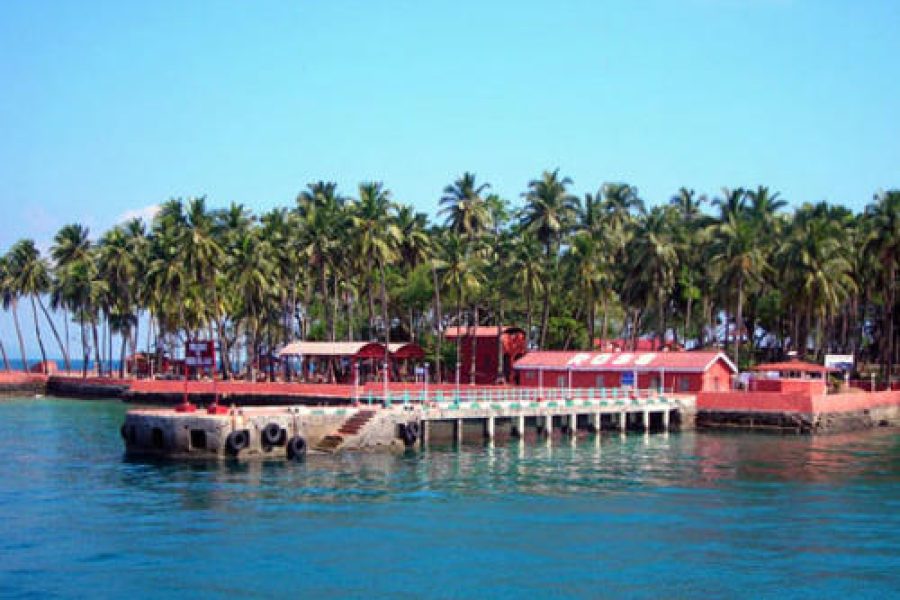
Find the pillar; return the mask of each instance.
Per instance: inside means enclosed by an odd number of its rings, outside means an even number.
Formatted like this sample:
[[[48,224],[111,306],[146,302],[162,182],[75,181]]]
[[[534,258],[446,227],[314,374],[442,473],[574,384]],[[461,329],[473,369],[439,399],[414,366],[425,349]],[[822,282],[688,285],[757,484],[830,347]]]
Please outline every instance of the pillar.
[[[463,440],[463,419],[456,419],[456,440],[457,444],[461,444]]]
[[[643,420],[644,430],[648,432],[650,431],[650,412],[649,410],[645,410],[643,414]]]
[[[601,426],[602,422],[601,417],[601,413],[596,411],[591,417],[591,423],[594,428],[595,432],[599,433],[601,430]]]
[[[429,445],[430,441],[430,421],[423,420],[419,423],[421,423],[421,437],[420,442],[423,449]]]
[[[670,411],[667,407],[662,413],[662,417],[663,429],[668,432],[670,423]]]
[[[486,437],[490,440],[494,440],[495,428],[495,418],[493,416],[486,418]]]
[[[545,432],[548,438],[551,436],[553,427],[553,418],[552,414],[548,414],[544,416],[545,424]]]
[[[619,413],[619,423],[620,431],[625,432],[627,428],[627,413],[623,411]]]
[[[517,434],[520,438],[523,438],[525,433],[525,416],[521,415],[517,417],[517,422],[516,426]]]
[[[569,422],[569,429],[570,435],[575,436],[577,432],[577,414],[572,412],[569,416],[568,424]]]

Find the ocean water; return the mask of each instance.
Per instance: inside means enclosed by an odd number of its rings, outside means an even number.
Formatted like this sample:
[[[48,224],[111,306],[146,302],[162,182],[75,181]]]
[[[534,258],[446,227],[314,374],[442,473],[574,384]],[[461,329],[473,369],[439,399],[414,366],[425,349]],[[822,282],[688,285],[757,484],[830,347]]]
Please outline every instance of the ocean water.
[[[45,399],[0,399],[0,596],[15,598],[91,597],[108,598],[320,598],[717,597],[892,597],[900,591],[900,433],[886,430],[819,438],[740,434],[611,435],[532,445],[508,444],[437,449],[400,455],[354,454],[309,458],[306,462],[176,463],[124,459],[118,429],[127,406],[116,402]]]

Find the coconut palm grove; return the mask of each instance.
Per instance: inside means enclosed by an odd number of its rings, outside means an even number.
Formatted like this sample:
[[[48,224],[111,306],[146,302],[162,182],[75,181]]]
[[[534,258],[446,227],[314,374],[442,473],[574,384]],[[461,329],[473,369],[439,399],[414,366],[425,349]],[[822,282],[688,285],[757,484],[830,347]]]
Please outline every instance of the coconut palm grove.
[[[224,357],[220,375],[226,378],[276,376],[270,357],[287,342],[298,339],[416,341],[427,350],[435,380],[446,379],[458,359],[453,344],[446,343],[442,333],[451,326],[516,325],[526,330],[531,348],[585,350],[602,339],[623,339],[627,347],[647,338],[686,349],[721,347],[742,367],[792,353],[817,361],[826,353],[849,353],[882,379],[889,377],[900,354],[897,287],[900,256],[900,190],[878,192],[860,214],[827,201],[791,206],[771,188],[726,188],[709,197],[684,186],[665,201],[650,202],[628,183],[605,183],[585,193],[557,168],[528,182],[518,199],[502,198],[473,173],[466,172],[442,190],[434,219],[395,198],[386,184],[368,181],[348,192],[325,180],[309,184],[284,206],[259,215],[241,203],[213,209],[207,197],[167,200],[149,224],[137,219],[94,233],[75,221],[59,229],[45,254],[28,238],[7,248],[0,264],[3,305],[11,314],[16,330],[0,332],[0,349],[6,370],[15,356],[27,364],[22,328],[33,326],[42,359],[59,355],[69,370],[77,358],[84,373],[89,363],[101,373],[124,375],[126,355],[139,351],[175,355],[188,339],[214,339]]]

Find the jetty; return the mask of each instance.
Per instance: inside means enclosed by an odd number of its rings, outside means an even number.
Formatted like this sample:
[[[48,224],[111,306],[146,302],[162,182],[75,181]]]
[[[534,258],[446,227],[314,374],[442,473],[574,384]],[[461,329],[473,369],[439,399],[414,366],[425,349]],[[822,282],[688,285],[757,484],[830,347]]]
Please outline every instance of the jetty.
[[[507,438],[551,438],[555,436],[575,436],[588,432],[666,431],[692,425],[695,397],[688,395],[669,395],[646,390],[623,393],[618,390],[547,390],[523,388],[500,390],[468,390],[447,396],[442,391],[377,398],[355,406],[337,407],[288,406],[197,409],[193,412],[155,408],[130,410],[120,431],[128,453],[180,458],[266,457],[295,460],[311,453],[332,453],[341,451],[396,450]]]

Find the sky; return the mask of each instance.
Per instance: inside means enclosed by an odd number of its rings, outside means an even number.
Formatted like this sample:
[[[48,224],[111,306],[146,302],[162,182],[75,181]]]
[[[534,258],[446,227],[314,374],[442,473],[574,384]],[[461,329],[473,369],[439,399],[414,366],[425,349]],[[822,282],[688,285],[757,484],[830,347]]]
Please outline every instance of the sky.
[[[455,1],[120,2],[6,0],[0,4],[0,205],[3,209],[0,253],[21,237],[32,237],[45,249],[60,226],[73,221],[88,225],[95,236],[130,215],[152,214],[153,207],[170,198],[206,195],[211,207],[240,202],[257,212],[289,204],[311,180],[334,180],[347,195],[362,181],[383,181],[398,200],[434,215],[442,188],[468,169],[506,198],[517,201],[530,180],[555,167],[574,180],[575,193],[593,192],[605,181],[625,181],[637,186],[648,205],[664,202],[682,185],[713,196],[724,187],[767,185],[794,205],[825,200],[861,210],[877,191],[900,186],[900,1],[809,0]]]

